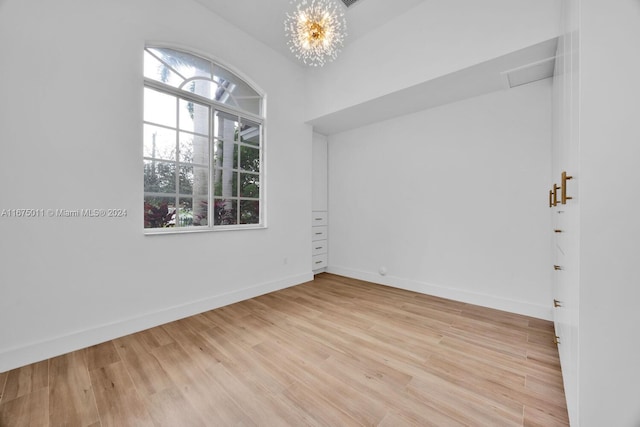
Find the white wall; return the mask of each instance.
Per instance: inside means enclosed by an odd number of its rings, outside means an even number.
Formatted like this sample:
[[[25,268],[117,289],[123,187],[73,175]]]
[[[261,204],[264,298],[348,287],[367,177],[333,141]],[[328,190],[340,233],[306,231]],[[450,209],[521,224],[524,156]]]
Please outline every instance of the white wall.
[[[0,218],[0,371],[278,288],[311,279],[309,221],[311,206],[311,128],[303,124],[303,70],[193,2],[181,0],[119,0],[98,2],[29,0],[4,0],[0,6],[0,209],[35,208],[127,208],[128,216],[122,219],[58,218]],[[268,229],[183,235],[143,236],[142,222],[142,50],[146,41],[172,43],[204,53],[245,74],[268,94],[267,155]]]
[[[312,209],[315,211],[326,211],[328,208],[328,166],[327,160],[328,152],[327,146],[328,142],[327,136],[313,132],[312,160]]]
[[[551,148],[551,85],[548,79],[511,90],[497,92],[342,133],[329,136],[329,204],[331,235],[329,250],[329,271],[376,282],[544,318],[550,318],[550,222],[547,201]],[[386,267],[387,276],[377,274],[380,267]]]
[[[633,0],[606,2],[594,0],[580,0],[580,159],[581,253],[580,316],[579,421],[581,426],[640,426],[640,332],[640,270],[637,265],[640,258],[640,142],[640,96],[640,57],[640,2]]]
[[[561,2],[554,0],[485,0],[481,2],[474,0],[431,0],[422,2],[417,6],[373,31],[349,43],[335,62],[309,73],[309,98],[312,102],[307,115],[307,119],[314,119],[369,100],[413,86],[556,37],[560,35]]]

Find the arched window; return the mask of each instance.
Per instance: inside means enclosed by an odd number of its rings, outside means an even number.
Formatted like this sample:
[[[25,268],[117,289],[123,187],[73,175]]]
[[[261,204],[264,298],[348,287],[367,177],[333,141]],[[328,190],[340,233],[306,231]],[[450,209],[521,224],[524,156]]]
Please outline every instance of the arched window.
[[[264,101],[262,95],[237,75],[211,61],[187,52],[167,48],[147,47],[144,52],[144,226],[147,231],[191,231],[218,228],[244,228],[264,225],[262,208],[264,196],[261,185],[263,176],[263,155]]]

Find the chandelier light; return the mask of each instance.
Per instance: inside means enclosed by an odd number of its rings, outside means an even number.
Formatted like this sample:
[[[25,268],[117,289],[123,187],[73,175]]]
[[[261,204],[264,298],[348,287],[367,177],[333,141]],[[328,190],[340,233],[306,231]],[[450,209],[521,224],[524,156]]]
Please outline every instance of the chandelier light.
[[[322,66],[336,58],[343,44],[346,33],[346,22],[342,7],[334,0],[296,0],[291,3],[296,5],[292,11],[286,14],[285,25],[285,33],[288,39],[287,44],[296,57],[308,66]]]

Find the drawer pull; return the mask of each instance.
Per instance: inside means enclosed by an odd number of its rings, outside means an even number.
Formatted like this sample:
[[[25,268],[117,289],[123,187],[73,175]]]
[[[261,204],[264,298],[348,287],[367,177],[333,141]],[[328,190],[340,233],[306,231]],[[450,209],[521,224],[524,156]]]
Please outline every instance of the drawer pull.
[[[316,232],[315,235],[321,235],[324,233],[320,232]]]
[[[573,179],[573,177],[567,175],[566,171],[564,171],[563,173],[562,171],[561,182],[561,203],[566,205],[567,201],[572,199],[572,197],[567,196],[567,181]]]
[[[554,182],[553,188],[554,189],[549,191],[549,207],[553,207],[557,206],[558,202],[557,197],[557,190],[561,188],[559,187]]]
[[[318,247],[315,247],[316,250],[319,250],[323,248],[322,246]]]
[[[564,231],[560,229],[555,229],[554,232],[557,233],[561,233]]]
[[[322,218],[315,218],[316,221],[320,221],[324,219]]]
[[[556,299],[552,300],[554,301],[554,307],[557,308],[562,307],[562,305],[560,301]]]
[[[554,183],[553,188],[554,189],[549,191],[549,207],[553,207],[557,206],[558,202],[557,190],[562,189],[558,185]]]
[[[315,264],[320,264],[324,261],[316,261]]]
[[[563,270],[563,268],[562,267],[558,265],[554,265],[554,270],[559,271],[559,270]]]

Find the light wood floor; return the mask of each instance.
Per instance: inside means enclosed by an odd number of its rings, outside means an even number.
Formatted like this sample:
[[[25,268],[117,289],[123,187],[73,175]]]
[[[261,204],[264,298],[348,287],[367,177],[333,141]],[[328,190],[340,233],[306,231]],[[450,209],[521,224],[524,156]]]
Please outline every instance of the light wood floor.
[[[556,346],[552,344],[553,328],[549,322],[322,273],[314,281],[242,302],[8,372],[0,374],[0,426],[258,426],[558,426],[569,425]]]

